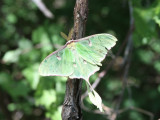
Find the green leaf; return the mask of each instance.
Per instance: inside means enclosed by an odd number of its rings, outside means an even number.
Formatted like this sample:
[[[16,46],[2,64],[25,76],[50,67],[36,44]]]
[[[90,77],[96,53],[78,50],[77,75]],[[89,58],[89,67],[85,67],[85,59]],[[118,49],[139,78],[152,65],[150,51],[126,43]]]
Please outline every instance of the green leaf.
[[[48,53],[51,49],[52,51],[52,45],[49,37],[46,31],[43,27],[41,27],[37,28],[37,29],[33,31],[32,35],[32,39],[34,43],[36,43],[40,44],[41,47],[42,45],[42,51],[47,51]],[[46,46],[48,47],[45,47]]]
[[[57,110],[56,108],[56,111],[52,112],[53,110],[46,113],[46,117],[49,118],[51,118],[53,120],[61,120],[62,119],[61,116],[62,107],[60,105]]]
[[[151,47],[155,52],[160,53],[160,40],[156,40],[152,42],[151,43],[150,45]]]
[[[23,74],[26,78],[33,90],[34,89],[35,90],[37,88],[40,78],[38,71],[38,64],[36,64],[34,65],[29,67],[23,70]]]
[[[136,30],[136,31],[140,36],[149,38],[156,33],[154,33],[155,26],[153,22],[149,22],[153,19],[151,19],[153,15],[152,11],[147,9],[148,10],[144,10],[137,8],[134,10],[134,16],[136,20],[135,22]]]
[[[160,59],[158,62],[157,60],[154,64],[154,68],[158,71],[156,72],[160,73]]]
[[[27,39],[24,38],[20,40],[18,44],[20,49],[22,49],[24,52],[27,51],[31,50],[33,46],[32,45],[31,41],[30,41]]]
[[[146,64],[151,64],[152,62],[152,60],[154,55],[152,51],[148,50],[140,50],[138,51],[138,55],[140,59],[140,60]]]
[[[19,49],[15,49],[17,50],[11,50],[6,52],[2,59],[5,63],[16,63],[19,59],[20,53],[21,55],[21,50]]]
[[[17,17],[13,14],[11,13],[7,15],[7,19],[9,23],[14,24],[17,22]]]
[[[9,74],[5,73],[0,73],[0,86],[9,94],[13,97],[15,98],[16,97],[23,96],[27,96],[27,95],[30,90],[28,86],[26,81],[22,80],[23,81],[13,81],[13,80]]]
[[[155,17],[154,15],[153,19],[159,26],[160,28],[160,9],[159,5],[160,7],[160,2],[157,2],[155,9],[154,7],[154,11]]]
[[[14,103],[10,103],[7,107],[9,110],[10,111],[15,111],[17,108],[15,104]]]
[[[125,100],[124,105],[127,109],[128,108],[133,106],[137,106],[136,105],[134,100],[127,99],[128,100]]]
[[[157,16],[156,16],[153,18],[155,21],[159,26],[160,28],[160,18]]]
[[[56,102],[56,92],[52,89],[48,89],[50,90],[43,90],[42,94],[37,96],[36,97],[36,105],[39,105],[37,106],[41,105],[45,106],[48,110],[52,104]]]
[[[153,22],[154,12],[153,8],[146,9],[140,8],[134,8],[134,12],[135,24],[135,29],[133,35],[134,44],[137,46],[141,45],[145,45],[149,43],[151,42],[149,41],[151,41],[153,37],[157,36],[156,27],[156,25],[154,21]]]

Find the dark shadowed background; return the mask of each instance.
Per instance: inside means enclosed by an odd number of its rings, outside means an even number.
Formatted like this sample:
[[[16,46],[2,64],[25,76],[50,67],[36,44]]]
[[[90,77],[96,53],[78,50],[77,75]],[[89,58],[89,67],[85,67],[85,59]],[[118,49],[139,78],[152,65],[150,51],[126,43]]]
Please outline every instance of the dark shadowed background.
[[[113,120],[115,116],[119,120],[157,120],[160,116],[160,28],[160,0],[89,0],[89,11],[86,28],[86,36],[99,33],[109,33],[117,37],[118,41],[116,45],[112,50],[113,55],[108,55],[104,61],[100,71],[93,75],[90,80],[93,84],[99,77],[99,73],[104,74],[96,88],[96,90],[102,98],[105,107],[109,108],[111,113],[107,113],[104,115],[96,114],[92,111],[96,109],[96,107],[90,103],[88,96],[83,101],[83,115],[84,120]],[[67,42],[60,35],[60,31],[68,34],[70,29],[73,27],[73,11],[76,0],[2,0],[0,2],[0,120],[61,120],[61,109],[64,99],[66,78],[62,77],[40,77],[38,73],[38,68],[41,61],[49,54],[59,48]],[[85,84],[83,86],[83,94],[86,90]],[[90,111],[85,111],[86,107]]]

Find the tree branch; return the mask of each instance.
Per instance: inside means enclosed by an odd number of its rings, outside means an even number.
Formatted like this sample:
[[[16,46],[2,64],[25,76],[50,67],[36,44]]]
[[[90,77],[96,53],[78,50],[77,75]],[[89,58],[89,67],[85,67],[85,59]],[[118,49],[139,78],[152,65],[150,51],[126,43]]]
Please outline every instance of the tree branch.
[[[63,104],[62,113],[62,120],[82,120],[81,103],[81,94],[82,80],[78,79],[68,79],[66,85],[66,90],[65,99]],[[88,0],[76,0],[76,2],[74,10],[74,31],[72,37],[72,39],[78,39],[83,37],[85,32],[85,28],[88,12]]]
[[[118,113],[120,114],[129,110],[134,110],[138,112],[142,113],[150,117],[150,120],[153,120],[154,118],[154,116],[152,112],[139,108],[132,106],[131,107],[119,110]]]

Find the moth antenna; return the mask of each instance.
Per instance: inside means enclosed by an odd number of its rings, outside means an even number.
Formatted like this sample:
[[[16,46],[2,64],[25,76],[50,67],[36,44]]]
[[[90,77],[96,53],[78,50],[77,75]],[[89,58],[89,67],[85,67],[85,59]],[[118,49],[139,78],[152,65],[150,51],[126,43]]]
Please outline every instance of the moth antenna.
[[[66,34],[62,32],[60,32],[60,34],[67,42],[68,40],[68,38]]]
[[[71,40],[71,39],[74,31],[73,26],[69,32],[67,39],[67,41]]]

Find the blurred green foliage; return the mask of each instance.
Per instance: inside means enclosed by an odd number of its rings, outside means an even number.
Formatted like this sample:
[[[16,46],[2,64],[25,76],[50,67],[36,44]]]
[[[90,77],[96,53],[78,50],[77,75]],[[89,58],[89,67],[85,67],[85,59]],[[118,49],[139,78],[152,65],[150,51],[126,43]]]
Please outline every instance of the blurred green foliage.
[[[53,19],[46,18],[38,8],[32,1],[10,0],[1,0],[0,3],[0,81],[0,120],[43,120],[48,117],[52,120],[59,120],[61,119],[60,115],[65,93],[65,85],[67,78],[61,77],[40,77],[38,73],[38,67],[41,61],[49,54],[61,46],[66,42],[60,35],[61,30],[66,33],[73,27],[73,10],[75,2],[74,0],[53,0],[43,1],[49,10],[54,14],[55,18]],[[159,111],[160,109],[160,84],[160,28],[160,0],[132,0],[133,4],[133,16],[135,21],[134,25],[133,40],[133,47],[131,63],[128,78],[128,86],[130,87],[131,93],[129,93],[125,89],[124,97],[120,108],[127,108],[133,106],[152,112],[154,115],[155,120],[157,120],[160,115]],[[118,42],[116,46],[113,50],[113,53],[116,53],[122,45],[128,32],[130,19],[129,15],[128,0],[100,0],[102,1],[94,0],[89,0],[89,12],[86,29],[86,35],[108,32],[114,35],[118,38]],[[101,95],[104,104],[112,108],[115,107],[121,93],[124,68],[119,65],[115,61],[115,65],[108,71],[106,76],[102,78],[102,80],[97,88],[98,93]],[[149,116],[134,110],[128,110],[118,116],[117,120],[149,120]],[[103,120],[107,119],[103,116],[83,111],[84,117],[85,120],[91,120],[96,119]],[[90,109],[96,109],[93,105],[89,104],[90,102],[87,97],[84,101],[86,107]],[[103,62],[103,66],[100,71],[105,70],[109,60],[112,59],[106,58]],[[90,81],[93,82],[98,77],[98,73],[92,76]],[[123,60],[124,55],[123,51],[119,57]],[[83,91],[87,90],[83,85]]]

